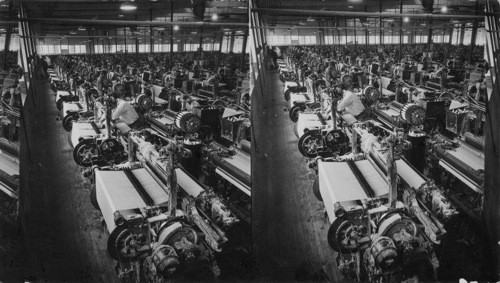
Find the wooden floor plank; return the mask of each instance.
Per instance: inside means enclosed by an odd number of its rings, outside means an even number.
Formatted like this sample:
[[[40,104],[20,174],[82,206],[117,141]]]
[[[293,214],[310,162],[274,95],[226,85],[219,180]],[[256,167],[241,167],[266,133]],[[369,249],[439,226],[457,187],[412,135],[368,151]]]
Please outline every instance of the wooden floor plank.
[[[83,177],[80,169],[73,160],[71,147],[68,142],[68,133],[62,128],[61,121],[56,120],[58,112],[55,107],[53,95],[49,89],[49,83],[39,81],[35,96],[28,96],[24,111],[25,125],[28,139],[26,146],[29,153],[26,160],[28,176],[23,176],[24,180],[21,187],[21,219],[25,237],[27,257],[25,276],[33,279],[55,281],[119,282],[113,270],[114,263],[107,254],[106,246],[107,232],[102,228],[100,215],[91,205],[89,199],[89,184]]]
[[[283,94],[283,84],[279,81],[277,71],[268,71],[266,78],[268,82],[262,98],[262,104],[252,105],[258,109],[255,119],[262,119],[263,123],[261,128],[254,129],[257,140],[254,154],[252,158],[253,176],[252,201],[253,215],[252,232],[253,252],[257,279],[278,280],[321,280],[338,282],[342,279],[334,260],[335,253],[328,245],[326,239],[329,223],[325,217],[323,204],[316,199],[312,192],[312,185],[314,178],[314,174],[307,166],[307,159],[301,156],[297,148],[297,141],[293,129],[294,123],[290,120]]]

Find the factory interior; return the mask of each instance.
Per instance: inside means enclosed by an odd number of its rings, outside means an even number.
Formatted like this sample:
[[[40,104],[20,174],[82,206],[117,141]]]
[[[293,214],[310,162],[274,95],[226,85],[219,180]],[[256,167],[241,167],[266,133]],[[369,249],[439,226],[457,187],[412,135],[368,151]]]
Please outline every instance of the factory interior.
[[[499,94],[500,0],[0,0],[0,282],[298,282],[491,282],[500,280],[500,148],[500,98]]]
[[[251,193],[250,162],[251,141],[248,24],[248,3],[244,1],[159,1],[41,0],[37,1],[0,1],[3,52],[2,117],[0,168],[1,193],[0,282],[80,282],[165,282],[174,280],[187,281],[250,281]]]
[[[365,0],[314,1],[276,1],[250,0],[252,75],[256,77],[252,95],[253,117],[254,138],[253,151],[253,183],[252,252],[258,279],[265,280],[351,282],[451,282],[481,280],[498,280],[498,239],[499,218],[498,211],[499,159],[496,147],[499,143],[499,101],[496,77],[498,69],[498,1],[438,0],[369,1]]]

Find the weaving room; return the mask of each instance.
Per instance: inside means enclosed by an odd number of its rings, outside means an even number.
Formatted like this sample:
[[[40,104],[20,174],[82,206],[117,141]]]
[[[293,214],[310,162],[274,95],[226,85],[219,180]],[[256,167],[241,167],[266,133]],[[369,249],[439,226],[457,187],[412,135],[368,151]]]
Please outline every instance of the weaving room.
[[[250,1],[252,75],[255,82],[252,95],[252,107],[261,117],[253,117],[255,146],[252,161],[260,166],[253,171],[253,252],[258,278],[268,280],[305,280],[339,282],[451,282],[495,279],[498,275],[498,184],[499,160],[496,146],[499,142],[498,93],[496,81],[498,42],[498,1],[440,0],[418,0],[262,1]]]
[[[25,1],[0,1],[2,17],[2,58],[10,60],[2,64],[2,125],[12,121],[0,131],[0,211],[2,215],[0,249],[0,282],[141,282],[246,280],[250,278],[251,197],[250,154],[251,150],[248,33],[248,3],[244,1],[188,1],[174,0],[164,1],[29,0]],[[4,148],[4,134],[20,144],[21,157]],[[17,172],[8,171],[4,176],[4,154],[11,158],[10,163],[17,162]],[[10,102],[17,92],[22,92],[26,98],[21,106]],[[22,129],[13,128],[20,115]]]

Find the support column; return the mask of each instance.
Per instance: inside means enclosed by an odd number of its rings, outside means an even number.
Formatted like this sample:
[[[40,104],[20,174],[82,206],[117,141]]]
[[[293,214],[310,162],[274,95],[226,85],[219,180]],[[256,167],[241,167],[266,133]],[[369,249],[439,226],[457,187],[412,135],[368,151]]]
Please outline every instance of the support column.
[[[246,52],[245,54],[247,44],[248,36],[248,29],[245,29],[245,31],[243,37],[243,43],[241,57],[242,57],[241,62],[241,68],[242,72],[244,70],[246,65],[245,62]]]
[[[171,32],[170,41],[170,58],[173,58],[173,38],[174,28],[171,24],[170,28]],[[170,21],[173,22],[173,18],[174,2],[172,1],[169,3],[171,4],[170,7],[171,12],[170,15]]]
[[[234,30],[231,32],[231,36],[229,50],[227,51],[232,52],[233,52],[235,37],[235,32]]]
[[[465,30],[465,23],[462,23],[461,26],[460,34],[459,45],[463,45]]]
[[[152,54],[154,51],[154,43],[153,32],[153,28],[151,24],[150,27],[150,48],[149,52]],[[152,23],[153,19],[153,11],[151,7],[150,9],[150,20]]]

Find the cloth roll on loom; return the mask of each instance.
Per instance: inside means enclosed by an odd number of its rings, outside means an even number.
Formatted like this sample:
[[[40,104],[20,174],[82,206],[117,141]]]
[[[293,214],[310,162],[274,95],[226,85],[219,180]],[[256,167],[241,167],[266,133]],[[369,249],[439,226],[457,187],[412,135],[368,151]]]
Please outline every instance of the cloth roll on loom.
[[[245,193],[250,194],[251,188],[250,161],[249,157],[247,158],[242,154],[237,154],[230,157],[224,158],[220,157],[216,155],[212,157],[212,161],[216,167],[216,172],[220,175],[225,178],[233,184],[243,190]]]
[[[388,193],[388,185],[384,179],[368,160],[353,162],[356,167],[358,172],[353,171],[347,162],[318,162],[318,173],[320,185],[320,192],[324,202],[331,224],[335,219],[335,204],[339,203],[345,208],[356,205],[358,200],[367,199],[368,195],[359,180],[360,178],[364,179],[375,197],[385,197]]]
[[[166,206],[169,201],[169,196],[149,173],[143,168],[129,171],[136,179],[138,183],[134,184],[125,171],[103,171],[95,170],[96,190],[96,194],[100,209],[106,222],[107,227],[110,233],[113,231],[116,226],[114,220],[114,214],[117,210],[125,217],[131,214],[135,214],[136,209],[155,205]],[[153,203],[148,204],[149,200]]]

